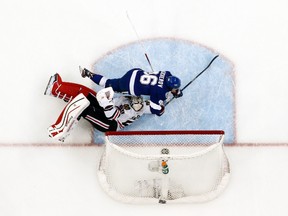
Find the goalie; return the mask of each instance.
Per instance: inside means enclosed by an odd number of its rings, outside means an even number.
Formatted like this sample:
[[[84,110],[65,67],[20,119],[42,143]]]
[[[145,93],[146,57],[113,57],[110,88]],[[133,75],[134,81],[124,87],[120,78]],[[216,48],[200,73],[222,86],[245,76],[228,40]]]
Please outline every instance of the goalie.
[[[102,132],[119,130],[131,124],[145,113],[150,113],[149,108],[149,100],[144,101],[142,97],[130,96],[113,97],[115,93],[111,87],[105,88],[101,90],[97,93],[91,89],[79,84],[66,82],[63,82],[59,74],[56,74],[51,76],[46,88],[44,95],[50,95],[62,99],[68,103],[62,111],[56,122],[48,128],[48,133],[51,138],[63,141],[69,136],[71,131],[82,117],[90,122],[93,126],[93,127]]]

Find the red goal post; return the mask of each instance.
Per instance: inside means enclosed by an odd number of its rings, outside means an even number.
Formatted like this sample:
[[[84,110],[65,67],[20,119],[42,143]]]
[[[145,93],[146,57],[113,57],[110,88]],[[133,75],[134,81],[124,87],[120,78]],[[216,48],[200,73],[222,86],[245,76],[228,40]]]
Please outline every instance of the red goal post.
[[[120,201],[128,203],[151,203],[201,202],[211,200],[215,198],[222,192],[229,182],[230,172],[229,162],[224,151],[223,144],[225,132],[220,130],[179,130],[177,131],[131,131],[107,132],[105,138],[105,150],[103,154],[99,165],[98,174],[99,181],[104,190],[113,198]]]

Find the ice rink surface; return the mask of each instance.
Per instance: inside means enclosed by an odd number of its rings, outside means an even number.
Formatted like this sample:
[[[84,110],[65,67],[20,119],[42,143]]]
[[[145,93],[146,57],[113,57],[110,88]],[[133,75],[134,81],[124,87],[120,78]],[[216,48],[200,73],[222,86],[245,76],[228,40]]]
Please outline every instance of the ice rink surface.
[[[0,32],[1,81],[0,89],[2,93],[0,137],[0,215],[13,216],[54,215],[52,216],[91,215],[175,215],[180,213],[184,215],[265,215],[287,215],[286,199],[288,176],[287,169],[288,161],[287,104],[286,99],[288,95],[287,74],[288,29],[287,0],[269,0],[203,1],[173,0],[141,1],[123,0],[91,1],[21,0],[0,1]],[[49,139],[46,130],[48,126],[54,123],[65,103],[57,99],[43,95],[49,77],[57,72],[67,81],[80,83],[94,88],[90,80],[80,78],[78,71],[78,64],[92,69],[96,63],[121,47],[137,43],[138,40],[126,16],[127,10],[142,40],[149,40],[159,38],[186,40],[194,44],[198,44],[221,55],[233,63],[235,78],[235,135],[236,144],[225,148],[231,164],[232,177],[229,186],[219,198],[210,202],[201,204],[169,205],[128,205],[113,201],[101,190],[96,177],[97,166],[103,147],[92,145],[93,135],[89,123],[82,121],[63,145]],[[143,55],[143,65],[147,63]]]

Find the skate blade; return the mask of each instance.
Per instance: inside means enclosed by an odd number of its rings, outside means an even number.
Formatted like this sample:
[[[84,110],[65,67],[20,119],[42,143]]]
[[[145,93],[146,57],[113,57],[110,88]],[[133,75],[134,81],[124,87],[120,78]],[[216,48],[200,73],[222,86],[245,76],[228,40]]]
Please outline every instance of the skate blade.
[[[56,80],[55,75],[54,75],[52,76],[51,76],[48,82],[45,90],[44,95],[48,95],[47,94],[50,89],[50,86],[51,88]]]

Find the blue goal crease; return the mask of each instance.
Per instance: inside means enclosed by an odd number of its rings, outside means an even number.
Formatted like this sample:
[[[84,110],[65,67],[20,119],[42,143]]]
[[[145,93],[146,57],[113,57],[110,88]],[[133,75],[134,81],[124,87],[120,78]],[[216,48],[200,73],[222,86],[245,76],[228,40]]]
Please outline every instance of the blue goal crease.
[[[221,130],[225,131],[225,144],[235,143],[235,104],[233,64],[220,55],[204,73],[200,76],[188,87],[184,91],[184,96],[178,99],[174,99],[166,108],[164,114],[160,117],[153,115],[145,115],[123,130]],[[132,68],[141,68],[147,71],[152,71],[144,55],[142,46],[144,46],[155,71],[167,70],[181,79],[183,87],[203,70],[217,53],[207,48],[191,42],[173,39],[151,39],[125,46],[111,52],[95,63],[94,70],[109,78],[118,78]],[[104,134],[94,129],[94,143],[104,143]],[[102,87],[96,87],[97,92]]]

